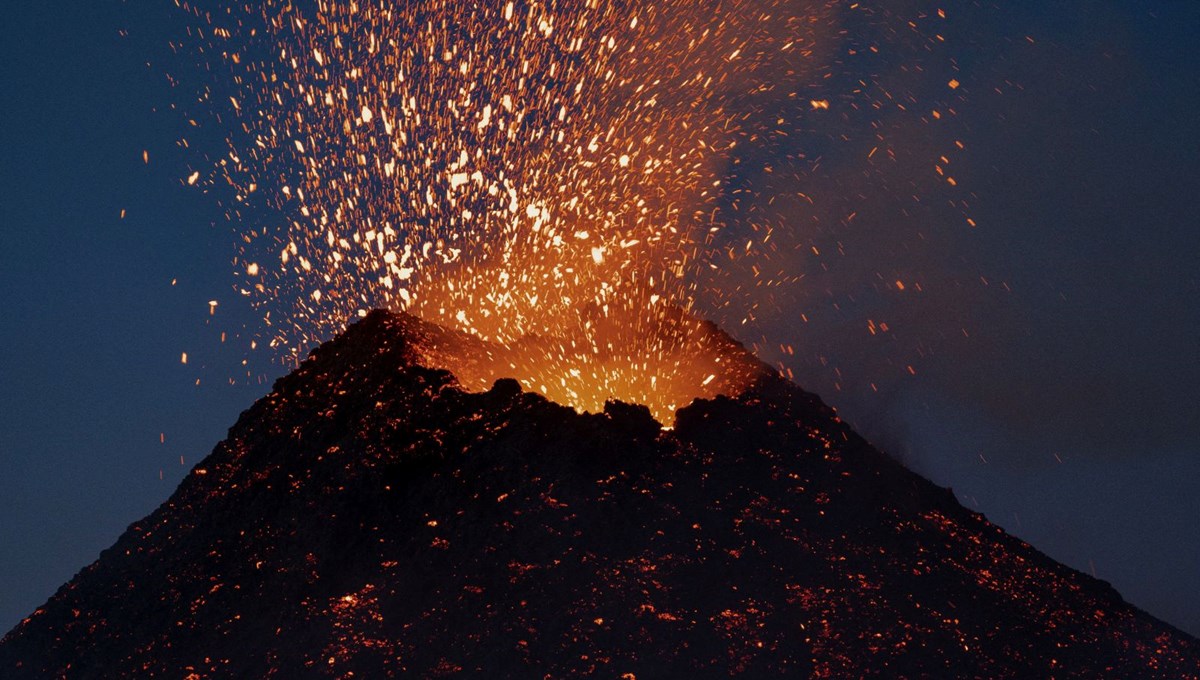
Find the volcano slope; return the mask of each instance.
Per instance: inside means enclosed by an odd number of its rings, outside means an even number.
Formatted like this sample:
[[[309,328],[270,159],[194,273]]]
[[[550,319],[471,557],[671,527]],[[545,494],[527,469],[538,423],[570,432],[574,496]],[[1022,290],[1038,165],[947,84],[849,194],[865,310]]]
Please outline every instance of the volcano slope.
[[[449,372],[419,365],[425,347],[454,339],[454,334],[410,317],[374,312],[313,354],[248,411],[162,507],[141,521],[0,642],[0,677],[433,677],[467,673],[495,677],[602,677],[623,678],[815,676],[956,677],[1200,677],[1197,641],[1129,605],[1107,584],[1059,564],[960,506],[951,493],[916,476],[859,438],[820,401],[765,368],[741,396],[700,400],[678,412],[674,430],[662,430],[645,408],[613,402],[600,414],[579,414],[501,379],[488,392],[466,393]]]

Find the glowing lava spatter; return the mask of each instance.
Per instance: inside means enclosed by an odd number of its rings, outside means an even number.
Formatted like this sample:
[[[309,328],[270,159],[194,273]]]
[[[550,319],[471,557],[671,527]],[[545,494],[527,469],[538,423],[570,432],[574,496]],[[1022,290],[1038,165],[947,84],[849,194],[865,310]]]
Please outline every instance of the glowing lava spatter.
[[[372,307],[403,309],[528,353],[496,369],[516,372],[524,384],[584,409],[596,406],[586,391],[648,404],[663,418],[714,381],[694,328],[684,331],[676,315],[691,308],[700,274],[717,267],[723,208],[733,200],[725,177],[740,144],[766,144],[808,115],[828,115],[828,100],[811,100],[798,84],[819,83],[828,70],[843,13],[864,11],[858,3],[769,1],[561,2],[472,2],[429,0],[401,5],[375,0],[295,2],[273,0],[216,14],[176,0],[205,22],[206,55],[231,72],[229,92],[204,96],[224,103],[237,122],[225,157],[207,182],[232,187],[236,216],[248,207],[276,216],[242,232],[243,291],[273,311],[274,344],[298,353]],[[749,114],[764,98],[793,100],[802,116],[770,125]],[[740,237],[749,253],[770,229]]]

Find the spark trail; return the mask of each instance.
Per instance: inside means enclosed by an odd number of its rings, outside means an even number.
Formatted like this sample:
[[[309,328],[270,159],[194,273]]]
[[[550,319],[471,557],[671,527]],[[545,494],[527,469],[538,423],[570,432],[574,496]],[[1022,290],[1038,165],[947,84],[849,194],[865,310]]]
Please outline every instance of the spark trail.
[[[243,292],[262,306],[275,335],[271,345],[298,353],[374,307],[403,309],[502,346],[521,346],[526,355],[499,360],[474,382],[516,373],[525,385],[569,405],[594,410],[609,396],[647,404],[663,422],[692,398],[740,389],[720,364],[729,358],[702,341],[703,327],[687,314],[699,297],[751,297],[776,282],[765,266],[793,215],[761,215],[751,224],[728,225],[725,216],[741,189],[730,188],[730,171],[746,148],[768,148],[832,110],[824,91],[851,45],[844,30],[849,15],[889,25],[860,3],[762,0],[638,2],[415,2],[271,0],[221,13],[180,2],[200,23],[191,33],[220,84],[201,97],[230,117],[226,153],[202,181],[227,193],[244,247],[237,261]],[[871,96],[862,82],[846,84],[837,108],[870,110]],[[715,284],[735,251],[752,283]],[[782,101],[788,116],[773,116]]]

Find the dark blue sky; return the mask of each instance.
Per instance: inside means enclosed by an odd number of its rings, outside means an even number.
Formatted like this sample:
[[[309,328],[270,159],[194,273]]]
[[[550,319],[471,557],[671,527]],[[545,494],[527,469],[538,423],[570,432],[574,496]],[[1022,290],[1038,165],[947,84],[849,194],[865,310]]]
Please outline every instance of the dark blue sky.
[[[1016,82],[1003,96],[976,91],[962,117],[972,149],[959,178],[973,189],[979,229],[938,242],[949,269],[1007,281],[1012,291],[937,298],[941,312],[978,331],[978,341],[949,343],[911,379],[890,378],[868,369],[875,346],[835,323],[790,327],[786,316],[773,320],[773,332],[813,351],[793,360],[798,381],[829,399],[874,440],[941,484],[953,486],[962,501],[1061,561],[1112,581],[1129,600],[1197,635],[1200,631],[1200,277],[1196,269],[1200,245],[1200,56],[1194,48],[1200,7],[1190,2],[1062,2],[964,8],[950,19],[953,34],[965,43],[959,65],[964,83]],[[160,110],[179,97],[164,86],[166,43],[179,29],[167,2],[149,9],[107,0],[50,6],[21,2],[6,11],[5,38],[0,44],[0,236],[0,546],[0,629],[8,629],[114,541],[126,525],[153,510],[266,386],[237,377],[247,340],[233,337],[235,329],[256,327],[255,316],[232,293],[233,236],[215,201],[179,183],[192,157],[175,145],[183,130],[180,116]],[[844,391],[811,359],[818,351],[843,367]],[[274,377],[284,370],[261,356],[250,359],[252,372]],[[209,326],[208,299],[222,301]],[[879,382],[879,394],[860,388],[867,379]]]

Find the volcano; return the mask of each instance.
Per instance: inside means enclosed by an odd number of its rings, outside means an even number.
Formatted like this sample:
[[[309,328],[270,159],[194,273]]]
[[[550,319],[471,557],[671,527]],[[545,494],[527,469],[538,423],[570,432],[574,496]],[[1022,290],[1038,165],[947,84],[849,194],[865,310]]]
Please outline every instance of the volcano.
[[[741,394],[700,399],[677,411],[673,428],[662,428],[646,407],[610,401],[600,413],[577,413],[503,378],[486,390],[469,391],[436,360],[485,355],[486,344],[407,315],[373,312],[313,353],[242,416],[212,453],[195,467],[165,504],[137,524],[0,641],[0,678],[435,677],[477,672],[489,677],[602,677],[625,678],[813,676],[958,677],[1200,677],[1200,642],[1128,604],[1106,583],[1057,563],[960,505],[951,492],[930,483],[866,443],[818,399],[759,363]],[[713,326],[707,337],[747,372],[752,356]]]

